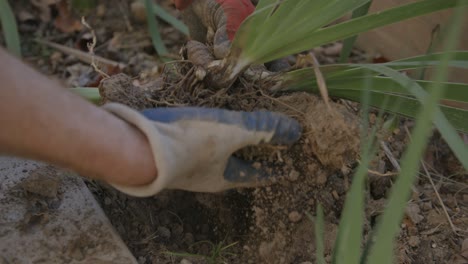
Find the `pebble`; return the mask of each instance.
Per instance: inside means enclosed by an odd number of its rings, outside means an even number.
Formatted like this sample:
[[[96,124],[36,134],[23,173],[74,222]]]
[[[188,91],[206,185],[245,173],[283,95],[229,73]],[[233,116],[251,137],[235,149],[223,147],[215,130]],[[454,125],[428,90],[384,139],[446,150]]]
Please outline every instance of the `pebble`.
[[[183,239],[186,244],[188,245],[192,245],[194,242],[194,237],[191,233],[187,233],[184,235],[184,239]]]
[[[131,3],[130,9],[133,16],[137,21],[142,22],[146,21],[146,10],[143,2],[139,1],[133,1],[135,2]]]
[[[192,262],[190,262],[190,261],[186,259],[182,259],[180,262],[180,264],[192,264]]]
[[[171,237],[171,233],[169,229],[163,226],[159,226],[161,227],[158,227],[157,232],[162,238],[166,238],[167,239]]]
[[[415,236],[410,236],[412,237],[409,237],[408,243],[411,247],[415,247],[419,246],[420,242],[420,241],[419,237]]]
[[[294,223],[298,222],[302,219],[302,215],[298,212],[297,211],[293,211],[289,213],[288,217],[290,221]]]
[[[289,180],[293,182],[297,181],[299,177],[300,173],[295,170],[292,170],[289,175]]]
[[[423,211],[427,211],[432,209],[432,202],[430,201],[426,202],[425,202],[421,204],[421,208]]]
[[[322,172],[320,173],[319,173],[316,179],[317,180],[317,184],[322,185],[326,184],[328,176],[324,173]]]

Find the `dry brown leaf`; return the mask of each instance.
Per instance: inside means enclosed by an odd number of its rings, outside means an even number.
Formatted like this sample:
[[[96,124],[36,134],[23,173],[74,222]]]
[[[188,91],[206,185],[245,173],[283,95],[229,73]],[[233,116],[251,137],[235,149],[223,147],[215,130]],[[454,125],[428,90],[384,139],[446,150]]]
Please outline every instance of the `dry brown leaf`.
[[[35,6],[40,12],[40,17],[41,21],[45,22],[49,22],[52,18],[50,7],[52,5],[56,4],[61,1],[59,0],[30,0],[33,6]]]
[[[80,20],[75,17],[71,11],[66,0],[61,0],[56,6],[58,11],[58,15],[54,22],[55,27],[61,31],[65,33],[70,33],[81,30],[83,26],[80,21]]]

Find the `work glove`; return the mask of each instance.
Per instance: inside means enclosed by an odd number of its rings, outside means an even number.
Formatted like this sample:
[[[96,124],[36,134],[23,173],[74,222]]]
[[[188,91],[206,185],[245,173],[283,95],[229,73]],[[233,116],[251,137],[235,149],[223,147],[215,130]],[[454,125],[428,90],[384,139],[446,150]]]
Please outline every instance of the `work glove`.
[[[297,121],[282,114],[264,111],[250,112],[240,112],[217,109],[189,107],[179,108],[153,108],[139,112],[121,104],[111,103],[104,105],[105,109],[141,130],[146,136],[150,144],[158,173],[154,181],[144,186],[124,186],[112,184],[114,187],[125,193],[140,197],[153,195],[164,189],[177,189],[198,192],[217,192],[233,188],[258,186],[271,176],[265,171],[260,168],[255,168],[247,162],[232,156],[234,152],[244,147],[263,143],[270,144],[290,145],[297,141],[301,134],[301,127]]]
[[[181,11],[183,20],[187,24],[191,38],[202,43],[206,43],[213,44],[213,53],[217,59],[223,59],[228,55],[231,43],[238,29],[242,23],[250,14],[254,12],[255,7],[250,0],[173,0],[177,9]]]

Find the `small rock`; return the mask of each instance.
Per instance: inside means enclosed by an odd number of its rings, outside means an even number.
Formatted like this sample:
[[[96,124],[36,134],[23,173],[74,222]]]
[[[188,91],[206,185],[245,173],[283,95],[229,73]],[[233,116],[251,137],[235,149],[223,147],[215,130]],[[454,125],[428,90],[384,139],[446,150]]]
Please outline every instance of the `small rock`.
[[[162,238],[166,238],[167,239],[171,237],[171,233],[169,229],[163,226],[159,226],[161,227],[158,227],[157,232]]]
[[[302,215],[299,212],[295,211],[291,211],[293,212],[289,213],[288,217],[290,221],[294,223],[298,222],[302,219]]]
[[[146,21],[146,12],[144,3],[141,1],[133,1],[135,2],[131,3],[130,9],[133,16],[137,21],[142,22]]]
[[[406,214],[411,220],[414,224],[417,224],[423,220],[424,218],[423,216],[419,214],[421,211],[419,207],[416,203],[409,203],[405,211],[406,211]]]
[[[332,45],[324,48],[323,53],[328,56],[338,56],[340,53],[343,47],[343,44],[341,43],[335,43]]]
[[[411,247],[415,247],[419,246],[420,242],[420,241],[419,237],[415,236],[410,236],[412,237],[409,237],[408,243]]]
[[[375,124],[377,117],[374,113],[371,113],[369,116],[369,123],[371,124]]]
[[[297,181],[299,177],[300,173],[295,170],[292,170],[289,174],[289,180],[293,182]]]
[[[106,14],[107,10],[105,4],[99,4],[96,8],[96,14],[98,17],[102,17]]]
[[[461,254],[464,258],[468,259],[468,238],[464,240],[462,244],[461,253]]]
[[[186,233],[184,236],[184,237],[183,241],[188,245],[192,245],[194,242],[194,237],[192,233]]]
[[[312,262],[308,261],[304,262],[299,263],[301,264],[314,264]]]
[[[424,211],[428,211],[432,209],[432,205],[431,201],[427,201],[429,202],[425,202],[421,204],[421,209]]]
[[[108,197],[105,197],[104,200],[104,204],[107,205],[107,206],[112,204],[112,200]]]
[[[468,194],[464,194],[463,196],[463,200],[464,202],[468,202]]]
[[[437,246],[437,244],[436,243],[432,243],[431,246],[432,248],[436,248]]]
[[[253,167],[256,169],[260,169],[262,166],[263,165],[259,162],[255,162],[252,164],[252,168]]]
[[[327,178],[328,178],[326,173],[320,172],[317,176],[316,180],[318,185],[322,185],[326,184],[327,180]]]
[[[144,264],[146,262],[146,258],[141,256],[137,258],[139,259],[137,260],[139,264]]]
[[[186,259],[182,259],[180,262],[180,264],[192,264],[192,262],[190,262],[190,261]]]

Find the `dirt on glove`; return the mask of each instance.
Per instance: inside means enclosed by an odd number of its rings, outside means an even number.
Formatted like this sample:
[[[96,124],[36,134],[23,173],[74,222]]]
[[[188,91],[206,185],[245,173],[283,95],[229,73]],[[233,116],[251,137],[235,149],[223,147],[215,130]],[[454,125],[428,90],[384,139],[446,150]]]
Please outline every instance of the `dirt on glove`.
[[[234,154],[248,160],[255,161],[254,165],[270,172],[276,176],[269,186],[260,188],[229,191],[221,194],[194,194],[177,191],[167,191],[156,196],[154,200],[168,200],[173,213],[184,220],[179,224],[183,227],[168,227],[165,235],[169,237],[177,228],[192,229],[201,223],[188,224],[186,220],[187,211],[180,210],[190,204],[192,208],[201,208],[191,219],[202,217],[209,241],[216,241],[225,246],[234,243],[240,244],[221,251],[216,258],[223,260],[235,259],[235,263],[297,263],[301,261],[314,260],[314,243],[313,222],[306,217],[306,213],[314,214],[317,203],[324,205],[327,220],[326,231],[336,234],[336,227],[348,186],[348,176],[358,157],[359,149],[359,138],[358,119],[355,113],[342,104],[331,102],[332,109],[328,110],[322,99],[306,93],[273,93],[261,82],[249,82],[241,77],[231,88],[215,90],[208,88],[197,77],[197,71],[204,71],[198,66],[187,67],[186,63],[166,69],[161,78],[142,86],[136,86],[128,76],[122,74],[114,76],[104,81],[100,88],[104,101],[120,102],[136,109],[153,107],[194,106],[213,107],[242,111],[265,110],[281,112],[299,121],[304,128],[302,138],[291,147],[277,146],[248,147]],[[170,243],[160,250],[172,252],[187,252],[210,256],[214,254],[212,249],[215,245],[198,244],[181,247],[175,243],[171,247]],[[331,253],[333,242],[326,240],[327,255]],[[200,240],[189,236],[188,240],[195,242]],[[149,205],[158,207],[157,211],[162,211],[159,205]],[[182,240],[187,239],[185,234]],[[172,257],[170,252],[167,257]]]

